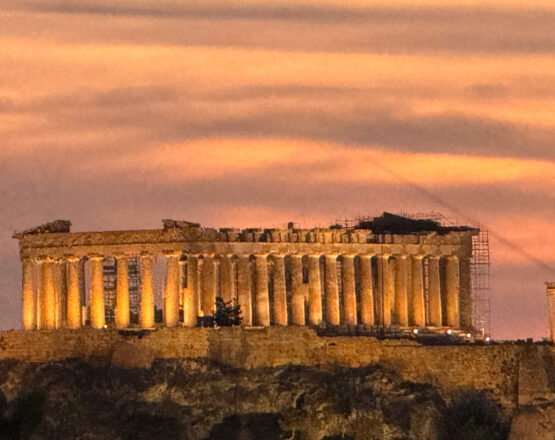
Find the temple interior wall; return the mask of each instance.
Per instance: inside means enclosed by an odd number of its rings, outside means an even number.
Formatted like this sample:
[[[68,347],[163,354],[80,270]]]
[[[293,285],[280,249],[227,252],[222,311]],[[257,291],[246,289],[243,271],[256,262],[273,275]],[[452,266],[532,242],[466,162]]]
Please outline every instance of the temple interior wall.
[[[340,365],[354,367],[378,362],[394,369],[408,380],[434,384],[447,394],[460,389],[469,387],[487,390],[507,407],[530,403],[535,399],[552,396],[555,391],[555,378],[553,374],[554,348],[548,345],[522,344],[463,345],[447,346],[423,346],[410,339],[386,340],[380,341],[370,337],[321,337],[308,327],[233,328],[210,329],[200,328],[162,328],[139,337],[110,330],[101,331],[90,329],[43,331],[9,331],[0,333],[0,358],[44,362],[68,358],[89,358],[109,362],[117,344],[124,342],[149,353],[155,358],[209,358],[237,367],[250,368],[291,364],[322,367]]]

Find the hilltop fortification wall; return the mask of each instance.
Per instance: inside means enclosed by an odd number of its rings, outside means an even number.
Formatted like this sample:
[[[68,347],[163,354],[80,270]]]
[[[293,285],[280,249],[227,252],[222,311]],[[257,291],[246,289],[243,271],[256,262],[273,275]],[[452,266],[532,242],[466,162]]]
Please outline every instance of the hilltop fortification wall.
[[[447,395],[463,388],[484,389],[505,406],[510,408],[540,400],[553,398],[555,390],[554,358],[555,352],[551,345],[515,344],[424,346],[410,339],[380,340],[369,337],[319,337],[311,328],[299,327],[235,328],[208,329],[202,328],[163,328],[149,333],[133,334],[109,330],[101,331],[89,329],[45,331],[9,331],[0,333],[0,358],[11,358],[36,362],[44,362],[76,357],[103,362],[117,361],[134,365],[135,359],[174,358],[209,358],[235,367],[250,368],[291,364],[326,368],[336,365],[355,367],[377,362],[395,370],[408,380],[434,384]]]

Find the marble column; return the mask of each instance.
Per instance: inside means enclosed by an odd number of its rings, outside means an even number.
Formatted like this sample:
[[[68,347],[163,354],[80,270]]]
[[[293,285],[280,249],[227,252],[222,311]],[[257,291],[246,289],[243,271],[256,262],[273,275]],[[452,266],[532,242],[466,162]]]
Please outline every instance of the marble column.
[[[357,325],[357,305],[355,285],[355,276],[354,255],[342,255],[342,272],[341,276],[343,301],[342,302],[344,324]]]
[[[66,259],[68,266],[68,272],[67,277],[68,285],[67,308],[67,324],[69,328],[74,329],[81,327],[82,320],[81,315],[81,307],[79,285],[79,264],[80,258],[75,256],[68,256]]]
[[[56,298],[55,281],[54,260],[48,257],[43,259],[41,267],[42,277],[41,283],[42,287],[41,302],[41,318],[42,316],[41,328],[48,329],[55,329],[56,325]]]
[[[428,256],[429,266],[429,321],[429,325],[433,327],[441,327],[442,325],[441,293],[441,287],[439,265],[439,256]]]
[[[188,281],[187,288],[184,292],[183,308],[184,312],[184,326],[189,327],[197,327],[198,299],[198,256],[188,255],[187,258],[187,275]]]
[[[295,325],[305,325],[306,321],[305,318],[305,293],[303,281],[302,259],[302,255],[291,255],[291,315],[290,324]]]
[[[446,296],[445,300],[446,306],[446,317],[448,326],[454,328],[460,328],[459,304],[460,288],[460,277],[459,258],[455,255],[451,255],[446,258],[446,274],[445,278],[446,282]]]
[[[221,282],[221,255],[213,255],[213,275],[214,289],[214,293],[215,297],[222,297]],[[214,303],[215,305],[215,300]]]
[[[177,313],[179,318],[178,323],[183,324],[185,317],[184,311],[185,297],[187,289],[184,283],[184,276],[187,277],[189,273],[185,272],[187,269],[187,263],[186,259],[180,258],[178,260],[179,267],[178,268],[178,304],[180,312]],[[179,317],[179,313],[183,313],[181,317]]]
[[[22,287],[23,299],[22,310],[23,328],[26,330],[31,330],[35,328],[36,324],[36,312],[35,308],[36,304],[36,300],[33,279],[33,260],[29,258],[24,258],[22,261]]]
[[[227,254],[221,258],[220,271],[220,276],[221,296],[224,302],[229,302],[233,300],[234,296],[234,264],[232,261],[233,255]]]
[[[374,312],[374,301],[373,286],[372,259],[372,255],[362,255],[359,257],[360,267],[360,305],[361,309],[360,313],[361,323],[365,325],[375,325]]]
[[[206,255],[203,259],[201,274],[200,274],[202,282],[201,283],[202,288],[201,291],[201,306],[202,316],[210,316],[215,309],[216,288],[214,264],[215,260],[214,255]]]
[[[424,290],[423,255],[412,255],[411,259],[412,261],[412,270],[411,277],[412,281],[411,286],[411,314],[410,323],[415,326],[424,327],[426,324],[425,301]]]
[[[103,277],[103,257],[99,255],[90,255],[91,280],[90,301],[90,319],[91,327],[98,329],[104,328],[105,322],[104,290]]]
[[[45,257],[39,257],[35,259],[36,269],[35,274],[35,278],[37,281],[37,285],[35,291],[36,300],[35,305],[35,318],[36,322],[35,327],[37,329],[41,329],[45,328],[44,307],[44,278],[43,274],[44,270],[43,266],[45,262]]]
[[[165,252],[166,260],[166,275],[164,293],[164,315],[165,325],[168,327],[173,327],[177,325],[179,321],[179,294],[180,280],[179,276],[180,272],[179,267],[179,258],[182,252],[175,252]]]
[[[67,266],[65,258],[56,259],[56,289],[57,293],[56,298],[56,328],[62,328],[67,327],[67,290],[68,286],[67,279]]]
[[[141,289],[140,312],[140,324],[142,328],[151,328],[155,326],[154,313],[154,296],[152,272],[153,264],[153,256],[148,254],[142,254],[140,258],[141,270]]]
[[[379,256],[381,260],[382,296],[383,318],[383,324],[386,328],[392,325],[392,318],[395,284],[392,267],[394,263],[390,259],[390,254],[383,254]]]
[[[249,255],[240,255],[238,259],[238,301],[241,311],[241,315],[243,318],[243,324],[247,326],[252,326],[253,322],[251,280],[251,263]]]
[[[320,263],[320,255],[309,255],[309,293],[308,320],[310,325],[317,326],[322,320],[322,293]]]
[[[337,277],[337,255],[329,254],[325,256],[325,320],[328,324],[335,325],[340,325],[339,295]]]
[[[396,265],[395,288],[395,310],[396,324],[402,327],[408,327],[409,323],[408,314],[408,304],[409,272],[410,273],[408,256],[404,254],[395,256]]]
[[[274,265],[273,290],[273,302],[272,307],[274,320],[273,324],[286,326],[288,323],[287,302],[287,298],[285,274],[285,266],[284,255],[278,255],[272,255]]]
[[[470,330],[473,326],[472,319],[472,311],[473,307],[472,304],[471,273],[470,258],[466,256],[459,257],[460,274],[460,278],[459,282],[460,286],[459,295],[459,315],[460,325],[462,329]]]
[[[196,315],[200,317],[204,316],[203,305],[203,288],[204,282],[203,278],[205,261],[205,257],[199,254],[197,257],[197,262],[196,266],[197,270],[197,273],[195,278],[196,282],[195,288],[197,293],[197,299],[196,304],[197,308]]]
[[[270,320],[269,298],[268,283],[268,269],[267,254],[257,254],[255,262],[255,278],[256,282],[255,299],[255,309],[254,324],[260,326],[270,326]]]
[[[129,294],[128,265],[128,257],[125,255],[116,255],[116,298],[115,323],[117,328],[127,328],[129,325],[130,317]]]

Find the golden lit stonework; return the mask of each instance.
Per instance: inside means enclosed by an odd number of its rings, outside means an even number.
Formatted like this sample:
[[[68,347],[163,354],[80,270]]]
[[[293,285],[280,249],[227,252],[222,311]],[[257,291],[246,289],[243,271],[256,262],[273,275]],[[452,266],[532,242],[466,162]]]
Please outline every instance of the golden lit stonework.
[[[291,225],[286,229],[212,229],[184,221],[164,220],[164,229],[72,233],[68,221],[57,221],[14,235],[19,240],[23,269],[23,323],[25,330],[89,327],[150,328],[158,325],[195,327],[199,317],[209,315],[214,308],[216,296],[240,304],[244,326],[297,325],[357,326],[406,329],[422,328],[466,330],[471,328],[470,258],[472,254],[472,238],[479,231],[466,227],[443,227],[428,221],[424,223],[386,213],[370,222],[361,222],[353,227],[334,226],[329,228],[297,229]]]

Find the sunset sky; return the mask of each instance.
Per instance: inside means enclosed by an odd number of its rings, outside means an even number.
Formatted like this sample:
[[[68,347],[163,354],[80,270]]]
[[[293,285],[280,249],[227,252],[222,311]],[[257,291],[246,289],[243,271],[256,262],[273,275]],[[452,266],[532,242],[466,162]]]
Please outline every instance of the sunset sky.
[[[161,218],[185,219],[216,227],[281,226],[292,220],[303,226],[327,226],[337,219],[392,212],[405,213],[438,211],[463,223],[479,224],[491,232],[492,335],[497,338],[546,337],[545,281],[555,281],[555,6],[554,0],[514,1],[369,1],[339,0],[234,2],[214,1],[0,0],[0,296],[0,328],[21,328],[20,262],[13,232],[59,218],[72,220],[74,231],[161,227]]]

